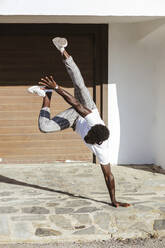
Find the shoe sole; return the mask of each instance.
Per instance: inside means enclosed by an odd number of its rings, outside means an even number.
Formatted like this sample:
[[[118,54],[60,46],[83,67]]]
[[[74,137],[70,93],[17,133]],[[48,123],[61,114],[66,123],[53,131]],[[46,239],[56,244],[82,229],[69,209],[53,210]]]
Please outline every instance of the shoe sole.
[[[60,47],[63,48],[61,47],[66,47],[68,44],[67,40],[68,39],[64,38],[57,37],[52,40],[54,45],[58,48]]]
[[[32,94],[35,94],[42,97],[45,97],[45,93],[44,90],[41,89],[40,91],[38,90],[39,91],[35,91],[35,87],[39,87],[37,86],[31,86],[33,87],[28,88],[28,92]]]
[[[34,91],[34,88],[37,86],[33,86],[29,88],[28,87],[28,92],[32,94],[36,94],[40,96],[44,97],[46,92],[53,92],[53,89],[41,89],[40,94],[38,93],[40,92]],[[41,92],[42,90],[42,94]],[[41,87],[40,86],[40,88],[41,88]]]

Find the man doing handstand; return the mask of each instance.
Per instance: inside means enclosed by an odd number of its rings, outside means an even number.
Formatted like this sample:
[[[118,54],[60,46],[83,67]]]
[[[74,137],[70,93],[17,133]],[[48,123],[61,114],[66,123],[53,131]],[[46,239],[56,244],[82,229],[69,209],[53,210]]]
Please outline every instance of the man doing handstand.
[[[78,133],[84,141],[85,143],[97,157],[101,166],[101,167],[113,206],[118,207],[118,206],[127,207],[131,205],[127,203],[123,203],[116,201],[115,194],[115,184],[114,177],[111,171],[110,165],[109,154],[109,131],[100,116],[96,106],[87,88],[84,83],[84,81],[80,72],[72,57],[66,52],[65,48],[67,45],[67,39],[57,37],[53,39],[53,43],[60,52],[64,59],[64,63],[68,73],[70,76],[73,83],[74,89],[74,96],[73,96],[57,84],[52,76],[43,78],[41,78],[41,82],[38,83],[43,87],[38,86],[34,86],[29,88],[29,92],[39,94],[37,95],[43,96],[43,103],[42,108],[40,112],[39,119],[39,127],[40,131],[45,133],[58,131],[63,130],[70,127]],[[64,98],[64,100],[72,106],[68,109],[56,115],[54,118],[50,119],[50,106],[52,91],[55,91]]]

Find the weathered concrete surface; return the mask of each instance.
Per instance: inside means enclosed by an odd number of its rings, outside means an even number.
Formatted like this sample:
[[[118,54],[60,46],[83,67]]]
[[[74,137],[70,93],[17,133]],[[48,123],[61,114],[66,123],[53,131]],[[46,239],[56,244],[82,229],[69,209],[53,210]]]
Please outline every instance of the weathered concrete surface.
[[[57,163],[53,164],[31,165],[14,165],[0,164],[0,243],[16,243],[20,242],[29,243],[47,243],[52,242],[104,240],[112,238],[117,238],[121,239],[132,238],[160,237],[165,236],[165,175],[151,171],[144,171],[144,166],[138,169],[120,166],[113,166],[112,170],[116,180],[116,194],[117,200],[133,204],[128,208],[115,208],[111,206],[109,197],[101,170],[99,165],[84,163]]]

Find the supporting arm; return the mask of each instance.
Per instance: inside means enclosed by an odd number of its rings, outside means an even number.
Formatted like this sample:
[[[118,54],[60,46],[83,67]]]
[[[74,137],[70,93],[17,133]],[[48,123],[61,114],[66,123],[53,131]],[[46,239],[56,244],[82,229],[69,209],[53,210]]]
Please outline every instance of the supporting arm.
[[[115,182],[113,174],[112,175],[110,164],[106,165],[101,165],[101,167],[105,180],[107,188],[109,192],[110,198],[113,206],[116,207],[122,206],[123,207],[127,207],[131,205],[127,203],[123,203],[116,201],[115,194]]]

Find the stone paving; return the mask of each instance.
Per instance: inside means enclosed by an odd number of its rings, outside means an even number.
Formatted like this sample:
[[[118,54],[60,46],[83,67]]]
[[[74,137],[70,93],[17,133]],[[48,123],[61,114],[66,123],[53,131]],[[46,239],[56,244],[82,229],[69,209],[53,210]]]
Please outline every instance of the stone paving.
[[[116,180],[116,194],[117,200],[133,204],[128,208],[115,208],[111,206],[108,192],[106,188],[102,172],[99,165],[87,163],[57,163],[53,164],[28,165],[14,164],[0,164],[0,243],[16,243],[20,242],[29,243],[42,243],[70,241],[79,241],[104,240],[112,238],[121,239],[134,238],[160,237],[165,236],[165,175],[163,173],[158,173],[150,167],[142,166],[137,167],[138,169],[125,166],[112,166],[112,170]]]

